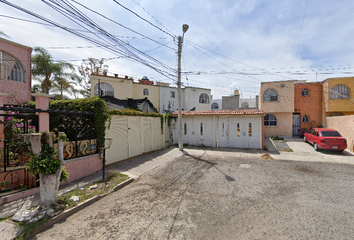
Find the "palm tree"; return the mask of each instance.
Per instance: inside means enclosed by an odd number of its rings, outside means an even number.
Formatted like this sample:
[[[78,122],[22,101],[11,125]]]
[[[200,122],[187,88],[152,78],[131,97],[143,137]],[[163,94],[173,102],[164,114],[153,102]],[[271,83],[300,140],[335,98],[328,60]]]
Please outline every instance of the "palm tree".
[[[40,47],[36,47],[33,51],[37,53],[32,57],[32,75],[38,79],[40,79],[41,85],[42,93],[49,94],[49,90],[52,88],[52,83],[60,79],[76,78],[75,69],[73,65],[69,63],[65,62],[61,62],[55,63],[50,53],[45,49]],[[67,72],[68,69],[71,72]],[[64,80],[59,80],[62,81]]]
[[[74,94],[74,95],[76,99],[76,94],[77,90],[76,90],[75,86],[77,86],[78,79],[81,79],[75,74],[76,75],[69,74],[71,76],[68,76],[68,74],[64,74],[64,75],[61,76],[57,75],[53,78],[52,85],[52,91],[59,91],[60,93],[60,100],[63,100],[63,92],[67,92],[70,94]],[[72,80],[67,80],[67,77],[70,77],[71,79]]]

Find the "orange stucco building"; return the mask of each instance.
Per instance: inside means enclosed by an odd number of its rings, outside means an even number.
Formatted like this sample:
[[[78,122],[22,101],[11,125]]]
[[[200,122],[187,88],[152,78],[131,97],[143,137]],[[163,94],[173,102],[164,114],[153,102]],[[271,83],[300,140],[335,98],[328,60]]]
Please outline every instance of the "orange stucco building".
[[[323,87],[320,82],[296,82],[294,90],[295,90],[294,103],[294,114],[300,115],[300,128],[304,128],[317,127],[322,125],[322,91]]]

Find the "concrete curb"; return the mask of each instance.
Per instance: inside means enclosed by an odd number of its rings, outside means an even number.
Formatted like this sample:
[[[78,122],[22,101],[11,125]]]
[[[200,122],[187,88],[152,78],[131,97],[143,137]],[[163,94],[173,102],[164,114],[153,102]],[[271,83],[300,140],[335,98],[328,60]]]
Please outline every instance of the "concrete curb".
[[[49,220],[49,221],[41,225],[35,229],[33,233],[29,236],[27,237],[29,238],[51,227],[56,223],[60,221],[64,220],[75,213],[96,202],[109,194],[118,190],[124,187],[134,181],[134,177],[129,179],[121,183],[109,191],[108,193],[96,196],[86,201],[71,209],[65,211]]]

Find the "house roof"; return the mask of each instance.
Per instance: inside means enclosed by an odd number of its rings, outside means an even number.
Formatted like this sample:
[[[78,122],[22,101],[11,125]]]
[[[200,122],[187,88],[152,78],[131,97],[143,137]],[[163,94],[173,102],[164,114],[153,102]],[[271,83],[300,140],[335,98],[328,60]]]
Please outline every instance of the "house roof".
[[[242,110],[219,110],[199,111],[182,111],[182,116],[201,116],[208,115],[212,116],[221,115],[261,115],[263,114],[263,110],[261,109],[244,109]],[[172,116],[177,116],[179,112],[175,111],[172,114]]]

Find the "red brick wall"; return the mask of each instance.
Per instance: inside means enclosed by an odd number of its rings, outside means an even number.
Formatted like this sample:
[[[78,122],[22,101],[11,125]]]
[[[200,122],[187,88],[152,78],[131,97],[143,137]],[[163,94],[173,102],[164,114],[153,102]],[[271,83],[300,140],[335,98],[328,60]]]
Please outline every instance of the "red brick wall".
[[[322,84],[316,82],[314,83],[307,83],[295,84],[295,113],[300,113],[301,117],[301,128],[311,128],[311,121],[317,121],[312,127],[317,127],[322,124]],[[302,118],[306,114],[309,118],[309,123],[303,123]],[[302,96],[302,89],[308,89],[308,96]]]

